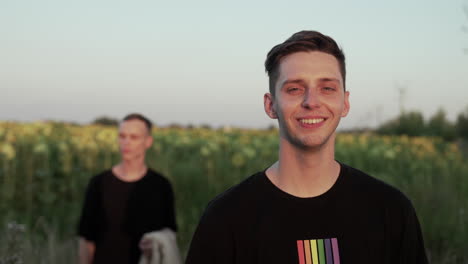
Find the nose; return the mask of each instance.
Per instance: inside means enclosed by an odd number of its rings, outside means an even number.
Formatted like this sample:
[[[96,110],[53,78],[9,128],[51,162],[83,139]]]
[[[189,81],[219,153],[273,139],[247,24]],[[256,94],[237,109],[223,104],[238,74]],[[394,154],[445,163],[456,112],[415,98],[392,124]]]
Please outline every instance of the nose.
[[[321,105],[319,93],[313,90],[316,90],[314,89],[308,89],[304,95],[304,97],[302,103],[302,107],[309,109],[317,108]]]
[[[120,139],[120,143],[123,147],[124,146],[128,145],[129,141],[128,137],[121,137]]]

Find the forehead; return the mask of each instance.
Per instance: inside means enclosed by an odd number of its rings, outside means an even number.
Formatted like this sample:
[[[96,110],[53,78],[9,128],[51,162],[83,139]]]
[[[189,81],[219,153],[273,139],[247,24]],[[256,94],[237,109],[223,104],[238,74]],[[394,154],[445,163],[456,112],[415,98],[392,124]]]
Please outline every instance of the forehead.
[[[338,61],[335,57],[327,53],[316,51],[310,52],[297,52],[284,57],[281,61],[279,67],[279,74],[278,83],[281,84],[290,79],[303,79],[306,81],[311,81],[325,78],[334,79],[338,79],[342,84],[342,78]]]
[[[119,132],[134,133],[141,134],[147,132],[147,130],[148,130],[146,125],[143,121],[136,119],[131,119],[133,120],[122,121],[119,126]]]

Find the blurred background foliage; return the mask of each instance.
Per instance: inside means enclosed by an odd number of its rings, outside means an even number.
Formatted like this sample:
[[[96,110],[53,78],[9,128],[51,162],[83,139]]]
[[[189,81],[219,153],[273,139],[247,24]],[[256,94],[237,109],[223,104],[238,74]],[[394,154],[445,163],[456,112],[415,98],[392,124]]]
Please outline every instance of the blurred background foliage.
[[[422,113],[418,111],[404,111],[396,118],[386,122],[376,129],[379,134],[394,135],[423,136],[438,136],[448,141],[452,141],[458,138],[468,140],[468,106],[465,111],[458,114],[456,122],[452,122],[447,119],[447,113],[441,108],[432,116],[427,120],[425,120]]]
[[[0,259],[1,263],[14,263],[15,257],[27,263],[76,263],[76,227],[87,182],[95,174],[120,161],[117,146],[117,127],[113,124],[100,125],[99,123],[84,126],[50,122],[24,123],[0,122]],[[466,263],[468,256],[465,245],[468,238],[468,178],[468,166],[463,150],[465,141],[457,134],[449,138],[431,134],[423,136],[402,132],[407,131],[417,131],[413,125],[420,126],[418,114],[406,114],[396,121],[400,127],[398,133],[392,134],[387,131],[352,133],[339,133],[337,138],[336,159],[358,168],[399,188],[412,200],[420,218],[428,253],[433,263]],[[212,129],[208,127],[185,127],[173,126],[169,128],[155,128],[153,134],[155,141],[147,156],[148,164],[168,177],[173,184],[175,192],[179,230],[178,238],[181,249],[185,253],[196,225],[208,201],[227,188],[239,182],[257,171],[264,169],[276,160],[278,148],[278,133],[276,129],[261,130],[228,128]],[[423,121],[424,126],[433,127],[435,131],[446,131],[436,124],[446,125],[446,121],[440,113],[441,118],[435,117],[428,122]],[[466,120],[467,115],[460,115],[459,120]]]

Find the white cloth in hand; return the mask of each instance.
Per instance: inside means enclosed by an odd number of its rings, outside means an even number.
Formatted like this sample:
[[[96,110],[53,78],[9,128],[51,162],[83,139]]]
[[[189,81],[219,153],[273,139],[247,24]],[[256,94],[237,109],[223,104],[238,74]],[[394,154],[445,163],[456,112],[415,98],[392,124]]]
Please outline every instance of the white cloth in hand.
[[[140,258],[139,264],[182,264],[181,259],[179,251],[177,244],[175,232],[168,228],[165,228],[160,230],[152,232],[147,233],[143,235],[142,240],[151,240],[151,256],[148,257],[143,253]]]

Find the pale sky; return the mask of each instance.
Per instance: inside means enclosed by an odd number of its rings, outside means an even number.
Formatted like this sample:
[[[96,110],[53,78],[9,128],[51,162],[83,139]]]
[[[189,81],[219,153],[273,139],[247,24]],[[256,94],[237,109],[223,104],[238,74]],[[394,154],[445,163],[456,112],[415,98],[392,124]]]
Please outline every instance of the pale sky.
[[[351,112],[342,122],[341,128],[372,126],[398,115],[399,108],[398,88],[406,87],[403,103],[406,110],[421,110],[427,118],[442,106],[452,120],[468,106],[468,53],[463,52],[468,46],[468,33],[463,32],[462,26],[468,27],[468,17],[463,10],[463,6],[468,6],[468,0],[316,1],[202,1],[104,1],[48,1],[0,0],[0,120],[32,121],[39,120],[61,120],[85,123],[104,115],[119,119],[129,112],[142,112],[159,125],[166,125],[170,123],[219,126],[264,127],[277,122],[267,117],[263,109],[263,95],[268,89],[268,81],[263,65],[267,51],[294,33],[304,29],[317,30],[334,38],[344,50],[347,57],[347,87],[350,92]]]

